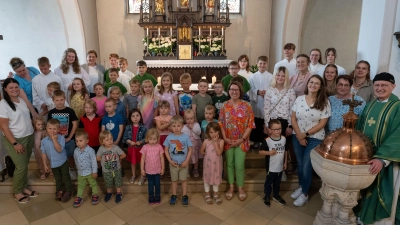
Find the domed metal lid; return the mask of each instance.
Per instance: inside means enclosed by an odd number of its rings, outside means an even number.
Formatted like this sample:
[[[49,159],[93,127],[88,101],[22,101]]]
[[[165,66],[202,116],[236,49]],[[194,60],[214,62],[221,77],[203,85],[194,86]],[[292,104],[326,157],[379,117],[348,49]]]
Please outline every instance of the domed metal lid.
[[[357,122],[358,117],[353,111],[355,107],[362,104],[362,102],[355,100],[353,94],[352,100],[343,100],[343,105],[349,105],[350,107],[349,112],[348,112],[342,116],[344,120],[343,127],[336,130],[329,134],[320,145],[316,147],[316,151],[325,158],[351,165],[360,165],[365,164],[372,159],[373,153],[373,145],[371,141],[364,134],[359,131],[355,130],[356,120]]]

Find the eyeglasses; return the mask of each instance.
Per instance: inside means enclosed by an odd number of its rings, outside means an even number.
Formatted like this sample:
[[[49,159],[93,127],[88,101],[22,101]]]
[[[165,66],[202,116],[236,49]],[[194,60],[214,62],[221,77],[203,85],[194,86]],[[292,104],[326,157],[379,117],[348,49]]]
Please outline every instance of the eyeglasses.
[[[240,92],[240,90],[238,89],[229,89],[229,91],[234,92]]]
[[[282,130],[282,128],[279,128],[275,129],[270,129],[273,131],[278,131]]]
[[[338,83],[337,86],[340,87],[347,87],[345,88],[351,87],[349,86],[351,85],[347,84]]]
[[[387,84],[374,84],[374,86],[373,84],[374,88],[379,88],[379,87],[383,88],[387,88],[390,86]]]
[[[229,70],[238,70],[238,68],[229,68]]]

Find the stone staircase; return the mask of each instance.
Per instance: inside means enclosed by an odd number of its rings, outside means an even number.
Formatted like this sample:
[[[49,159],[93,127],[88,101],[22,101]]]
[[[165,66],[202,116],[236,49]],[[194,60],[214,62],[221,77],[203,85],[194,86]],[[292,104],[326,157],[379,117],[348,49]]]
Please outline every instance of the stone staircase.
[[[251,192],[262,192],[264,189],[264,183],[266,175],[264,164],[264,156],[258,154],[257,150],[251,150],[246,155],[245,166],[246,170],[245,171],[246,175],[245,180],[245,190]],[[32,155],[28,168],[29,168],[28,175],[29,182],[28,182],[32,189],[41,193],[55,193],[55,184],[54,179],[49,177],[44,180],[39,179],[39,171],[34,156]],[[130,163],[123,160],[122,166],[125,171],[125,175],[123,178],[123,193],[147,193],[147,183],[140,185],[137,184],[140,171],[139,165],[137,166],[136,173],[137,180],[132,184],[128,182],[131,176]],[[188,192],[203,192],[204,189],[202,177],[196,178],[192,176],[188,180]],[[298,186],[298,178],[289,174],[287,176],[287,181],[282,181],[281,186],[281,191],[290,190],[295,190]],[[12,177],[10,178],[6,176],[6,180],[4,182],[0,182],[0,193],[12,193]],[[161,192],[166,193],[171,193],[171,179],[165,176],[161,181]],[[311,187],[313,189],[319,189],[321,186],[321,181],[319,177],[314,176]],[[104,181],[102,177],[96,179],[101,190],[105,191]],[[226,173],[222,183],[220,186],[220,190],[225,190],[228,186],[226,179]],[[202,167],[202,160],[200,163],[200,172]],[[77,183],[73,181],[75,189]],[[88,192],[90,188],[85,188],[86,192]],[[178,186],[178,193],[180,189]]]

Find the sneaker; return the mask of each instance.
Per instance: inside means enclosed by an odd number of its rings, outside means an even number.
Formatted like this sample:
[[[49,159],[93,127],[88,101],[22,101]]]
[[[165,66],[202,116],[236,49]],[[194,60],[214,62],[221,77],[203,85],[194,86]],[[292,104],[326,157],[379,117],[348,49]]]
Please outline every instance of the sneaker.
[[[72,196],[72,193],[68,191],[67,192],[66,191],[62,197],[61,196],[61,201],[64,202],[68,202]]]
[[[291,194],[291,198],[293,199],[297,199],[302,193],[302,188],[301,187],[297,189]]]
[[[187,195],[183,195],[185,196],[182,196],[182,205],[185,207],[189,206],[189,199]]]
[[[149,201],[148,199],[149,205],[154,205],[155,204],[155,200],[154,196],[149,196]]]
[[[172,195],[170,199],[170,203],[168,203],[172,206],[174,206],[176,204],[177,200],[177,195]]]
[[[161,203],[161,197],[159,196],[155,196],[154,203],[155,204],[157,205]]]
[[[76,197],[74,202],[73,207],[76,208],[80,206],[83,202],[83,199],[79,197]]]
[[[92,205],[95,205],[99,203],[99,195],[93,195],[92,198]]]
[[[143,185],[146,179],[146,178],[142,176],[138,182],[138,185]]]
[[[270,202],[270,197],[265,196],[263,199],[264,199],[264,205],[268,207],[270,207],[271,203]]]
[[[117,193],[116,196],[115,202],[118,203],[120,203],[122,200],[122,193]]]
[[[282,205],[286,205],[286,203],[282,197],[278,195],[279,196],[273,196],[273,200],[277,202]]]
[[[134,183],[135,179],[135,176],[132,176],[129,181],[129,183]]]
[[[112,195],[112,193],[106,193],[104,200],[106,202],[107,202],[111,199]]]
[[[293,205],[294,203],[294,205],[299,207],[304,205],[304,204],[308,202],[308,196],[306,196],[303,194],[302,194],[294,201]]]
[[[193,175],[196,179],[197,178],[200,176],[198,169],[194,169],[193,171]]]
[[[77,179],[77,173],[76,169],[72,168],[69,168],[69,173],[72,181],[78,180]]]
[[[287,176],[285,171],[282,171],[282,174],[281,181],[287,181]]]

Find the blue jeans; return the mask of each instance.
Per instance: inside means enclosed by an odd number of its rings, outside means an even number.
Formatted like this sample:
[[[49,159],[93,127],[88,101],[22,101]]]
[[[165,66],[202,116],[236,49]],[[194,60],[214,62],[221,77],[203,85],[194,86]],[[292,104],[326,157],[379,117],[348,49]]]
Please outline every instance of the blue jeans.
[[[146,177],[148,182],[148,186],[149,200],[153,199],[154,201],[154,198],[160,197],[160,174],[146,174]],[[155,195],[154,192],[154,188],[155,190]]]
[[[302,188],[302,193],[307,194],[309,190],[311,183],[312,179],[312,175],[313,167],[312,169],[310,154],[312,149],[313,149],[323,141],[315,138],[306,138],[307,142],[307,146],[302,146],[299,142],[295,135],[292,135],[293,141],[293,146],[297,161],[297,169],[299,181],[299,184]]]
[[[71,140],[65,143],[65,147],[64,147],[66,151],[68,157],[72,157],[71,156],[73,157],[75,148],[76,148],[76,144],[74,139],[71,139]]]

